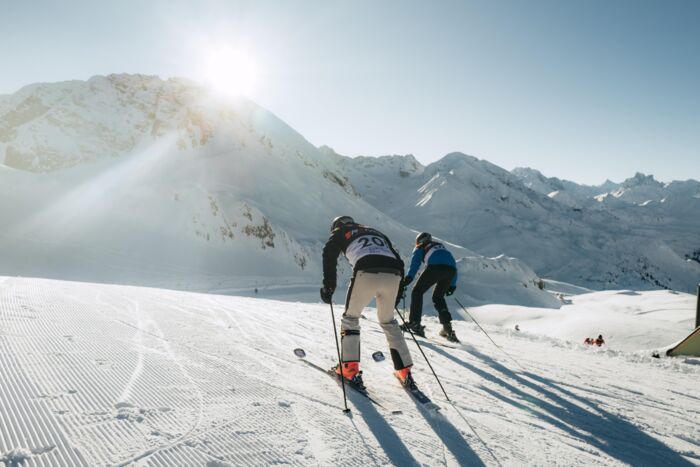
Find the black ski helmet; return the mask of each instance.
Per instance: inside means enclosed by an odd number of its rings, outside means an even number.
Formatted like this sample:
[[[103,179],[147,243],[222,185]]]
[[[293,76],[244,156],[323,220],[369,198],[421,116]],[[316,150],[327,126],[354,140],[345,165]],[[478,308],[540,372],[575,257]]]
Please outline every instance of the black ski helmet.
[[[430,233],[426,232],[421,232],[423,233],[418,234],[415,241],[417,246],[421,246],[431,241],[432,237]]]
[[[334,219],[331,225],[331,232],[335,231],[334,230],[342,225],[351,223],[355,223],[354,219],[352,217],[344,215],[345,216],[339,216]]]

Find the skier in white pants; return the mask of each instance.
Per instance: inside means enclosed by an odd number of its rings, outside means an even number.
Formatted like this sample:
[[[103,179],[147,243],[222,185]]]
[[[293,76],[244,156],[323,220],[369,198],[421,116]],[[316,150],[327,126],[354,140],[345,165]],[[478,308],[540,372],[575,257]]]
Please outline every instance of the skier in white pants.
[[[402,287],[404,264],[387,236],[375,229],[358,224],[348,215],[335,218],[331,226],[331,234],[323,249],[323,286],[320,291],[321,299],[326,303],[331,303],[336,286],[336,276],[337,258],[341,253],[345,255],[353,269],[353,277],[349,287],[341,326],[342,358],[342,369],[336,366],[336,373],[357,384],[363,386],[359,365],[360,361],[360,330],[359,319],[364,308],[376,297],[378,320],[386,336],[395,370],[395,374],[404,385],[409,386],[414,382],[409,370],[413,364],[406,342],[394,316],[394,309],[398,300],[403,294]]]

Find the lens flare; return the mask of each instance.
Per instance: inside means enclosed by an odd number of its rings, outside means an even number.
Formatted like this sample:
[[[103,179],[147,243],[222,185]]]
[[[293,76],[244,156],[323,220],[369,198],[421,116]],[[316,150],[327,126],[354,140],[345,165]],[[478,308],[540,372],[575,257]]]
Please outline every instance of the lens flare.
[[[252,58],[250,54],[243,50],[239,50],[227,47],[210,50],[206,55],[202,71],[203,79],[208,86],[218,93],[230,96],[250,96],[255,90],[259,81],[259,69],[257,64]]]

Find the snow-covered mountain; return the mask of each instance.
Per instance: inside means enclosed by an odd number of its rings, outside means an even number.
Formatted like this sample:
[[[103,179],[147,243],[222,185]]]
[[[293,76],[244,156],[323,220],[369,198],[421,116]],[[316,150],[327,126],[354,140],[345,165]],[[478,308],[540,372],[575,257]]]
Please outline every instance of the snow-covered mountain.
[[[624,199],[639,199],[634,193],[639,187],[630,182],[617,186],[611,182],[599,187],[587,187],[555,179],[546,179],[535,171],[521,169],[514,174],[486,161],[460,153],[453,153],[425,167],[416,163],[412,156],[379,158],[369,163],[373,170],[367,170],[367,158],[347,158],[337,155],[351,183],[362,196],[381,210],[407,225],[419,230],[428,230],[489,257],[502,253],[522,259],[539,274],[598,289],[627,287],[636,288],[666,288],[691,291],[700,279],[700,263],[686,260],[700,244],[700,199],[693,190],[697,182],[674,182],[663,202],[658,202],[659,207],[633,204]],[[614,189],[618,196],[610,195],[615,202],[613,208],[605,208],[606,203],[594,199],[606,189]]]
[[[554,177],[547,177],[537,170],[529,168],[515,168],[511,172],[515,175],[529,188],[566,204],[593,207],[595,201],[602,203],[615,203],[619,200],[625,203],[616,203],[616,207],[628,204],[645,205],[651,203],[661,203],[673,199],[681,200],[692,207],[695,199],[700,198],[700,182],[695,180],[677,181],[665,183],[656,180],[653,175],[646,175],[638,172],[632,177],[618,184],[607,179],[603,184],[596,186],[584,185]],[[573,204],[567,201],[574,200]]]
[[[540,171],[530,168],[523,168],[519,167],[510,171],[519,178],[525,186],[533,190],[546,195],[558,201],[573,207],[580,207],[586,204],[585,201],[598,195],[610,192],[621,186],[607,179],[602,185],[596,186],[582,185],[574,182],[553,177],[545,177]]]
[[[662,184],[641,175],[623,183],[589,187],[546,177],[530,169],[508,172],[488,162],[455,152],[424,168],[413,156],[343,158],[328,147],[317,148],[274,115],[246,99],[222,100],[191,81],[137,75],[113,75],[82,81],[31,85],[0,99],[0,214],[3,219],[1,273],[208,290],[240,290],[258,285],[317,286],[320,275],[319,255],[331,218],[344,213],[386,231],[405,257],[410,253],[416,230],[427,230],[452,243],[464,272],[459,291],[471,305],[489,302],[558,306],[551,296],[535,287],[542,275],[594,288],[667,288],[690,291],[700,279],[700,264],[687,259],[700,256],[697,181]],[[498,293],[484,284],[498,284]],[[506,295],[501,282],[511,285]]]
[[[691,261],[700,262],[700,182],[695,180],[675,181],[664,183],[655,180],[653,176],[640,173],[618,184],[608,181],[598,187],[592,187],[552,178],[547,178],[538,171],[531,169],[514,169],[513,173],[532,189],[566,205],[609,213],[623,221],[635,234],[646,237],[652,240],[661,239],[680,256]],[[562,187],[555,192],[548,191],[557,186]]]
[[[327,236],[330,220],[342,213],[384,230],[404,255],[410,254],[415,233],[358,195],[345,176],[338,159],[317,148],[275,116],[246,99],[220,100],[192,82],[137,75],[113,75],[89,80],[27,86],[13,95],[0,97],[0,211],[5,226],[0,234],[1,272],[5,274],[222,291],[261,286],[305,286],[317,288],[320,281],[320,249]],[[539,277],[525,264],[517,259],[487,258],[455,245],[455,253],[466,262],[491,266],[488,274],[514,292],[485,297],[482,291],[470,298],[466,279],[459,289],[464,298],[471,303],[487,299],[538,306],[560,306],[552,296],[534,287]]]

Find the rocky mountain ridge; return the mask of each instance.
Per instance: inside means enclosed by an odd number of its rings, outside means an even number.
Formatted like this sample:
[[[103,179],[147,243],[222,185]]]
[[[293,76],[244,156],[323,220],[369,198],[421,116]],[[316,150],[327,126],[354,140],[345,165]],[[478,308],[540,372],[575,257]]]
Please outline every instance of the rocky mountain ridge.
[[[194,83],[133,75],[113,75],[80,81],[30,86],[0,100],[0,161],[0,214],[6,223],[0,237],[2,274],[159,286],[193,290],[233,291],[293,287],[317,288],[321,277],[320,254],[332,217],[347,213],[388,233],[406,259],[411,252],[415,232],[371,204],[349,180],[342,157],[315,147],[274,115],[246,99],[221,100]],[[480,264],[502,287],[484,296],[464,278],[459,291],[468,303],[491,301],[557,307],[557,299],[537,288],[538,276],[523,262],[514,258],[487,258],[454,244],[453,249],[464,270],[474,269],[468,264]],[[400,166],[410,177],[420,164],[399,157]],[[340,260],[341,277],[349,278],[347,265]],[[37,111],[17,117],[28,106]]]

